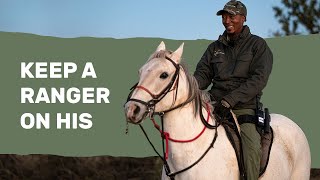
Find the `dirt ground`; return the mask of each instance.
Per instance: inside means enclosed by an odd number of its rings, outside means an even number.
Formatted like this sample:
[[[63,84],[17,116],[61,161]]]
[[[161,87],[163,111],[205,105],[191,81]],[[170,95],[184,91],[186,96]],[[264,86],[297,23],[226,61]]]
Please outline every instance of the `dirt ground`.
[[[72,180],[74,179],[97,180],[101,179],[106,180],[155,180],[160,179],[161,175],[162,163],[161,159],[157,157],[147,157],[143,158],[121,157],[103,156],[91,157],[66,157],[51,155],[0,155],[0,179],[9,180],[18,180],[22,179],[33,180]],[[311,180],[320,180],[320,169],[311,169]]]

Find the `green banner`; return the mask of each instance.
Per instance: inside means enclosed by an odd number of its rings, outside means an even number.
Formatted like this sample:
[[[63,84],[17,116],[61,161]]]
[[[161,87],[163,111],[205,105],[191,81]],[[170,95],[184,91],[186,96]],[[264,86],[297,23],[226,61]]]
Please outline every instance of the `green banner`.
[[[62,38],[48,37],[19,33],[10,33],[0,32],[1,63],[1,117],[0,135],[3,139],[0,154],[52,154],[68,156],[90,156],[105,155],[142,157],[155,155],[151,147],[138,126],[129,125],[129,133],[125,135],[126,125],[123,107],[130,89],[138,80],[138,71],[162,40],[166,43],[168,49],[175,50],[181,42],[185,43],[183,58],[184,63],[188,65],[190,72],[194,71],[197,62],[211,41],[201,40],[184,41],[150,38],[113,39],[109,38]],[[297,123],[303,130],[308,138],[312,154],[312,167],[320,167],[320,159],[317,154],[320,150],[319,142],[320,132],[318,128],[319,122],[317,112],[320,88],[318,81],[320,64],[318,54],[320,43],[320,35],[310,35],[306,36],[295,36],[270,39],[266,39],[274,54],[274,67],[268,85],[264,91],[263,102],[270,109],[271,113],[283,114]],[[151,122],[147,120],[143,124],[157,148],[161,149],[161,142],[159,134],[153,127]]]

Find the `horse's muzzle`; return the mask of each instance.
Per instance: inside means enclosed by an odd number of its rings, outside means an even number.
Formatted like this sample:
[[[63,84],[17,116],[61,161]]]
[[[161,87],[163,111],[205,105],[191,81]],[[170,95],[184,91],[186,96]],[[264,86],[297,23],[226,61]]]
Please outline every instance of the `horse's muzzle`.
[[[147,107],[146,106],[141,104],[141,103],[130,101],[128,101],[125,105],[125,114],[126,118],[130,123],[137,124],[141,123],[144,118],[145,118],[148,113],[147,111]]]

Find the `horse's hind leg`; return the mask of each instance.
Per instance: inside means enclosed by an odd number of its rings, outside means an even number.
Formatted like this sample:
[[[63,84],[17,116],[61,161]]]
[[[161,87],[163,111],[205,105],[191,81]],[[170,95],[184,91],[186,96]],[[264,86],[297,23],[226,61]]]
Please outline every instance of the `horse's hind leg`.
[[[301,158],[298,158],[296,162],[295,166],[292,173],[291,179],[294,180],[309,180],[310,178],[310,166],[311,162],[310,157],[307,152],[303,152],[302,154],[301,152]]]
[[[294,165],[291,178],[293,180],[309,180],[310,178],[311,159],[311,155],[307,139],[306,138],[302,132],[299,137],[298,135],[295,139],[299,142],[297,146],[297,143],[295,149],[295,154],[296,156]]]
[[[310,167],[305,164],[303,163],[305,162],[300,162],[300,163],[296,165],[299,167],[295,167],[295,170],[294,168],[293,173],[291,177],[291,180],[309,180],[310,178]]]

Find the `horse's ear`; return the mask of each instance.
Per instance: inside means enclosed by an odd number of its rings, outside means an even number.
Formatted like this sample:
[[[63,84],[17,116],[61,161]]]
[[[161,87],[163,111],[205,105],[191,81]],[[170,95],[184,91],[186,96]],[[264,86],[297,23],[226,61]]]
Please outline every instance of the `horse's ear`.
[[[157,50],[157,52],[163,50],[164,51],[166,49],[165,44],[162,40],[161,42],[157,48],[156,52]]]
[[[184,43],[182,43],[178,49],[174,52],[172,54],[172,58],[171,56],[172,60],[173,60],[177,63],[180,63],[183,51]]]

